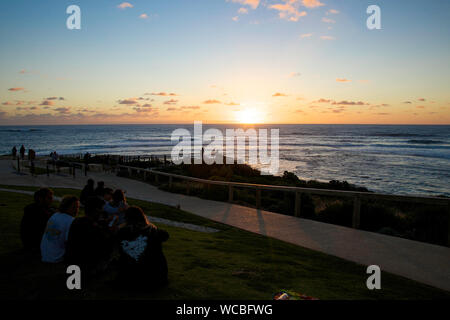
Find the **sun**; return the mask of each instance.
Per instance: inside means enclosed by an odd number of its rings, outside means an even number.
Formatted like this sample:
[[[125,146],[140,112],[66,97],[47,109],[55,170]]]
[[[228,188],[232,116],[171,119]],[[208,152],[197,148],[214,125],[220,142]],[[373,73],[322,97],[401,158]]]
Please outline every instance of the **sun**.
[[[236,114],[236,120],[238,123],[245,124],[254,124],[263,122],[263,118],[261,112],[254,108],[245,108],[245,109],[237,111]]]

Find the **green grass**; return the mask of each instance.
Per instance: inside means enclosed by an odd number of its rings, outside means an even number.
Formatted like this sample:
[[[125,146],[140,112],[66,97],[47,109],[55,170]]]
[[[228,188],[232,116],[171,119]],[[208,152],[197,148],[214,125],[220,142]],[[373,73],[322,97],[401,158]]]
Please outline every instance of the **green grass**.
[[[220,232],[212,234],[207,234],[163,225],[159,225],[170,233],[170,240],[164,244],[164,251],[168,261],[170,285],[158,292],[146,293],[120,290],[111,283],[116,274],[113,270],[101,277],[83,284],[83,290],[75,292],[68,291],[65,286],[65,269],[60,266],[50,266],[42,264],[36,259],[28,257],[22,252],[19,234],[19,226],[24,206],[32,200],[32,196],[0,191],[0,299],[24,298],[29,299],[240,299],[271,299],[272,295],[282,289],[289,289],[322,299],[450,299],[450,293],[443,291],[386,273],[382,273],[382,291],[369,291],[365,284],[367,277],[364,267],[338,258],[210,221],[206,219],[167,206],[129,199],[130,203],[142,206],[147,214],[159,217],[217,228]],[[79,194],[79,190],[55,189],[55,195],[60,196],[67,194]],[[33,191],[37,188],[25,187],[10,187],[16,189]]]

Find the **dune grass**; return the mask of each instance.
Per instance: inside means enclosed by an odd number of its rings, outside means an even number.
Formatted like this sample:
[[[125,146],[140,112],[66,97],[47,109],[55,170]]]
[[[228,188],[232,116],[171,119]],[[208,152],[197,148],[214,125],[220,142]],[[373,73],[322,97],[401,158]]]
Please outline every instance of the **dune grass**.
[[[183,299],[271,299],[273,294],[283,289],[288,289],[322,299],[450,299],[450,293],[406,279],[386,273],[382,273],[382,291],[369,291],[365,285],[367,277],[364,267],[345,260],[217,223],[168,206],[130,199],[129,203],[141,206],[148,214],[158,217],[216,228],[221,232],[209,234],[162,225],[158,226],[170,232],[170,239],[164,246],[164,251],[168,261],[170,285],[158,292],[135,292],[117,288],[113,281],[116,275],[114,267],[102,276],[83,283],[83,290],[74,292],[67,290],[65,286],[66,277],[64,266],[50,266],[40,263],[38,258],[26,255],[21,249],[19,226],[24,206],[32,200],[32,196],[22,194],[0,191],[0,299]],[[79,190],[55,189],[55,195],[79,194]],[[34,187],[0,187],[34,191]]]

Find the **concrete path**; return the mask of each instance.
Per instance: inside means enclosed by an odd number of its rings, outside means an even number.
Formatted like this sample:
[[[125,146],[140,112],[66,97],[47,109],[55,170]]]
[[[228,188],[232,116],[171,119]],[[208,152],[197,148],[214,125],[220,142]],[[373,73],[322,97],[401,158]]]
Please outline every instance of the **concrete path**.
[[[0,183],[6,185],[19,185],[75,188],[80,189],[84,186],[89,177],[97,181],[104,181],[108,187],[124,189],[128,197],[175,206],[180,205],[181,209],[209,219],[245,230],[281,240],[338,257],[364,265],[379,265],[381,270],[409,278],[439,288],[450,291],[450,248],[369,232],[293,217],[231,204],[203,199],[165,192],[145,183],[102,173],[90,173],[88,177],[78,175],[75,179],[69,176],[60,176],[56,175],[35,177],[15,174],[10,161],[0,160]]]

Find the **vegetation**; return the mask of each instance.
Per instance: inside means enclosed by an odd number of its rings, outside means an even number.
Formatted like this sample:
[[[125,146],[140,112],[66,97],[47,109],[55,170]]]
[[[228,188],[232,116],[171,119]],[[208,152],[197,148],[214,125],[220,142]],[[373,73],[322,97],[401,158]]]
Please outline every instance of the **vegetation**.
[[[213,227],[221,231],[213,234],[202,233],[163,225],[159,226],[169,231],[171,237],[164,247],[169,266],[170,285],[158,292],[134,292],[121,290],[114,285],[116,271],[114,265],[104,275],[83,283],[83,291],[68,291],[65,286],[66,275],[64,266],[52,266],[43,264],[35,257],[27,256],[21,249],[19,226],[24,206],[32,200],[32,196],[0,191],[0,299],[219,299],[269,299],[282,288],[288,289],[322,299],[450,299],[450,293],[386,273],[382,273],[383,289],[379,291],[369,291],[365,284],[367,277],[364,267],[344,260],[269,238],[240,230],[205,219],[167,206],[130,199],[130,203],[142,206],[149,215]],[[55,189],[55,195],[79,194],[79,190]],[[32,191],[35,187],[1,187]]]

